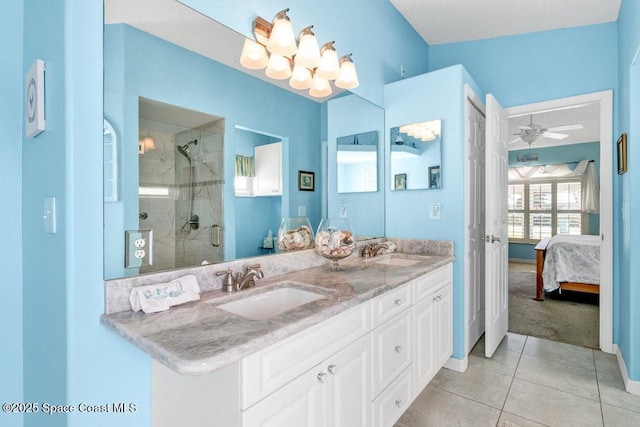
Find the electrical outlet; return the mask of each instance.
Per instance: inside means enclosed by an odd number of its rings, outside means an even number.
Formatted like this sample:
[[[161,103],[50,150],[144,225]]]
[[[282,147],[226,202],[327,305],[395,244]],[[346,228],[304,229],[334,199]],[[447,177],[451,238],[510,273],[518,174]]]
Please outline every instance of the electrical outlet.
[[[348,216],[348,210],[346,205],[343,205],[339,206],[339,217],[342,218],[347,218]]]
[[[429,219],[432,220],[440,220],[441,218],[441,208],[440,203],[431,203],[429,206]]]
[[[127,230],[125,233],[125,268],[138,268],[149,265],[153,265],[152,251],[153,235],[153,230]]]

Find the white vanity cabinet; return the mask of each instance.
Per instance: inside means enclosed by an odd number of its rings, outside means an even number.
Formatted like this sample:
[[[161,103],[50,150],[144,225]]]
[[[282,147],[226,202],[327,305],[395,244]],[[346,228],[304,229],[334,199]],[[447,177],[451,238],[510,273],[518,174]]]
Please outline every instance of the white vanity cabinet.
[[[314,367],[281,389],[270,395],[242,413],[242,426],[249,427],[307,426],[312,427],[369,427],[371,418],[369,396],[371,348],[369,335],[367,334]]]
[[[415,351],[414,355],[415,385],[415,396],[419,394],[450,357],[453,349],[453,323],[452,288],[452,265],[450,264],[415,280],[414,284],[417,303],[413,306],[415,325]]]
[[[254,196],[269,196],[282,195],[282,142],[272,143],[254,147],[255,170],[254,187],[253,192]]]

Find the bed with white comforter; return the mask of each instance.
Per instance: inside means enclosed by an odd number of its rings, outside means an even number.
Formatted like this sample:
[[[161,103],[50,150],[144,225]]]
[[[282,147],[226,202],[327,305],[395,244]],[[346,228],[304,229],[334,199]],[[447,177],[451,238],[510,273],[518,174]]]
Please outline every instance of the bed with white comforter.
[[[556,235],[551,238],[547,247],[544,262],[544,268],[542,273],[545,292],[551,292],[559,288],[563,282],[569,282],[599,285],[600,279],[600,235]]]

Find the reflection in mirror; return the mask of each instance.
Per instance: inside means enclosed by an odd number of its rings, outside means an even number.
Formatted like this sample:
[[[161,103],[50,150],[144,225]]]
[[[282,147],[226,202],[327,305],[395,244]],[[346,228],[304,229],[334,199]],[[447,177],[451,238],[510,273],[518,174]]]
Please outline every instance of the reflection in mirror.
[[[371,131],[363,133],[341,137],[337,139],[337,173],[338,193],[368,192],[377,191],[377,169],[378,131]]]
[[[235,218],[236,258],[250,257],[274,253],[277,246],[273,244],[273,238],[276,234],[282,218],[283,207],[282,186],[282,137],[272,135],[236,126],[235,132],[235,153],[236,157],[235,172]],[[270,234],[271,242],[265,240]]]
[[[140,273],[159,271],[175,268],[200,265],[203,261],[218,262],[223,261],[223,210],[222,206],[223,172],[224,118],[194,111],[147,99],[139,98],[139,138],[138,143],[139,165],[139,230],[153,230],[153,264],[140,267]]]
[[[391,148],[390,159],[391,170],[390,174],[392,190],[431,189],[442,188],[441,177],[441,120],[438,119],[391,128],[390,133]]]

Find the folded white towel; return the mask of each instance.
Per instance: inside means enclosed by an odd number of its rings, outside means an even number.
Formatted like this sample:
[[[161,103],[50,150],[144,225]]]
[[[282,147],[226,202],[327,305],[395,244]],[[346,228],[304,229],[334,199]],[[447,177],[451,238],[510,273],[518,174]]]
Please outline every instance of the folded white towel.
[[[132,289],[129,298],[133,311],[138,311],[142,310],[146,313],[153,313],[166,310],[173,306],[200,299],[200,290],[197,278],[193,275],[189,275],[164,283],[136,287]]]

